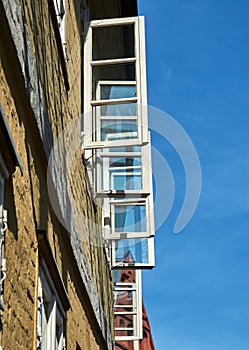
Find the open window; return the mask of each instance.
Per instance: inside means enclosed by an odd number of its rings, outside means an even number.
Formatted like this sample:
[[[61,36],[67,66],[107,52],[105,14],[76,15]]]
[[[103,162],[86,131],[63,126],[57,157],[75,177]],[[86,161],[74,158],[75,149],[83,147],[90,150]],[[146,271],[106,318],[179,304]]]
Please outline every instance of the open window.
[[[40,267],[39,276],[38,299],[38,349],[41,350],[45,349],[48,350],[65,350],[64,331],[63,326],[66,315],[62,305],[48,271],[47,267],[43,263],[43,267]]]
[[[150,269],[155,266],[154,249],[154,237],[150,237],[146,238],[127,238],[116,240],[112,240],[111,243],[112,267],[115,269],[118,269],[126,267],[137,269]],[[132,262],[127,262],[127,256],[132,256]]]
[[[151,163],[150,146],[149,144],[142,146],[127,146],[103,149],[96,154],[94,158],[95,163],[94,166],[94,182],[96,194],[103,197],[107,196],[112,197],[146,197],[152,193],[151,176],[152,167]]]
[[[120,239],[141,238],[154,236],[154,228],[153,211],[153,207],[150,202],[151,197],[143,199],[138,198],[122,199],[116,199],[108,200],[106,205],[104,205],[103,210],[103,225],[105,229],[105,239]]]
[[[125,266],[143,269],[155,267],[154,254],[154,216],[152,198],[151,195],[146,198],[112,199],[104,199],[104,204],[102,213],[103,217],[103,230],[105,240],[109,241],[109,250],[111,258],[112,268],[122,268]],[[131,256],[131,262],[127,262],[127,256]],[[105,209],[109,207],[109,211]]]
[[[66,313],[70,307],[70,304],[66,290],[57,265],[53,255],[52,250],[45,231],[43,230],[37,230],[37,234],[39,255],[39,265],[38,288],[37,322],[37,349],[42,350],[65,350],[64,332],[65,326]]]
[[[91,21],[86,38],[84,49],[84,137],[83,147],[90,180],[94,194],[102,200],[103,236],[108,243],[112,266],[118,269],[128,265],[137,268],[152,268],[154,264],[154,221],[150,135],[148,130],[147,95],[146,77],[144,17],[132,17],[130,18],[107,19]],[[127,262],[125,257],[130,254],[133,258],[133,262]]]
[[[66,4],[65,0],[53,0],[54,7],[59,30],[61,43],[63,48],[64,58],[67,59],[66,52]]]
[[[0,104],[0,138],[1,142],[0,161],[0,310],[4,310],[4,305],[2,300],[4,292],[4,282],[6,275],[6,269],[5,246],[5,235],[7,228],[7,211],[4,206],[5,198],[5,188],[6,182],[16,170],[16,167],[19,167],[22,174],[23,174],[23,168],[13,140],[13,138],[9,128],[7,120]]]
[[[119,270],[113,271],[114,287],[114,316],[115,338],[116,345],[118,345],[118,341],[137,340],[142,338],[142,294],[141,275],[141,271],[124,269],[125,270]]]
[[[136,88],[136,81],[99,81],[97,84],[97,96],[99,100],[97,105],[95,106],[94,110],[96,122],[96,141],[106,143],[115,143],[121,140],[136,140],[138,143],[140,129],[138,126],[137,105]]]
[[[3,298],[4,286],[4,280],[6,276],[6,262],[4,254],[5,252],[5,234],[7,227],[7,212],[4,208],[4,196],[5,184],[5,180],[8,176],[8,172],[2,157],[0,153],[0,310],[4,311],[4,304],[2,298]]]
[[[84,56],[85,60],[84,82],[85,86],[84,113],[84,150],[105,147],[116,147],[126,145],[141,145],[148,142],[148,127],[147,102],[145,58],[144,29],[144,21],[143,17],[126,18],[110,19],[91,21],[85,44],[85,52]]]

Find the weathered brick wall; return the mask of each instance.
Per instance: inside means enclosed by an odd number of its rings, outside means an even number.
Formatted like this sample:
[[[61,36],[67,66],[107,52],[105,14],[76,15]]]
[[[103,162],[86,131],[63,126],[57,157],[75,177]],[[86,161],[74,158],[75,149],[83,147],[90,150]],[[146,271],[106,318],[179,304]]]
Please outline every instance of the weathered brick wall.
[[[36,349],[37,276],[38,272],[38,253],[35,226],[47,230],[52,249],[67,289],[72,308],[68,313],[66,328],[67,342],[67,349],[75,349],[77,344],[83,349],[100,349],[97,326],[91,321],[92,311],[81,281],[65,230],[55,216],[48,197],[46,181],[46,156],[42,149],[41,139],[29,103],[28,97],[24,90],[24,82],[17,60],[8,58],[14,53],[9,41],[9,34],[5,33],[4,38],[0,39],[1,49],[0,83],[0,100],[24,168],[24,175],[17,169],[14,175],[7,182],[6,206],[9,212],[9,227],[6,239],[7,276],[5,284],[4,301],[7,309],[3,312],[3,349]],[[33,53],[35,58],[38,75],[43,91],[53,138],[56,139],[63,129],[77,116],[81,114],[81,73],[80,10],[78,1],[67,1],[67,47],[68,57],[67,68],[70,91],[66,91],[61,64],[47,0],[36,1],[24,0],[21,3],[23,17]],[[93,278],[97,287],[100,300],[110,328],[112,329],[112,287],[109,269],[102,244],[101,230],[93,232],[89,224],[81,228],[80,236]],[[87,186],[85,170],[79,149],[72,163],[69,181],[72,197],[78,208],[92,223],[100,220]],[[95,245],[89,244],[94,234]]]

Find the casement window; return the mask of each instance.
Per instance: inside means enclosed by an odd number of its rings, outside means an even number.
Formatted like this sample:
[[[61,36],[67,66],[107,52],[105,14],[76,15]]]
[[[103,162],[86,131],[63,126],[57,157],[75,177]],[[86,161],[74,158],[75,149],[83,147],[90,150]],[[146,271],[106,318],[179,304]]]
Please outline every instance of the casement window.
[[[5,207],[6,204],[5,201],[6,183],[11,176],[15,171],[17,166],[19,167],[22,174],[23,174],[23,168],[15,146],[8,124],[7,120],[0,104],[0,138],[1,142],[0,161],[0,310],[4,310],[3,298],[4,290],[4,282],[6,275],[6,266],[5,249],[5,245],[7,225],[7,211]]]
[[[141,271],[137,270],[136,271],[126,270],[119,270],[113,272],[114,285],[114,317],[115,341],[137,340],[142,338],[142,292],[141,275]]]
[[[127,146],[112,148],[105,148],[98,152],[97,153],[94,158],[94,170],[95,174],[94,179],[95,189],[97,196],[104,196],[108,195],[110,197],[120,196],[131,197],[146,197],[151,193],[152,189],[151,183],[152,179],[151,170],[152,169],[150,151],[150,144],[142,146]]]
[[[39,230],[37,232],[39,255],[39,261],[38,294],[37,317],[37,349],[42,350],[66,350],[64,335],[66,313],[70,306],[69,300],[55,260],[45,231]]]
[[[125,261],[126,255],[131,253],[133,257],[133,263],[134,268],[149,268],[154,266],[154,214],[150,151],[150,144],[142,147],[134,146],[119,148],[110,148],[108,153],[103,149],[99,154],[96,168],[99,175],[95,183],[100,184],[102,191],[96,193],[103,198],[103,207],[102,214],[104,238],[109,241],[112,266],[114,268],[120,268],[123,266],[132,266]],[[147,166],[149,162],[150,166]]]
[[[66,55],[66,36],[65,32],[66,28],[66,1],[64,0],[53,0],[54,7],[56,15],[58,25],[60,36],[62,46],[65,59],[67,58]]]
[[[105,239],[119,239],[124,238],[128,239],[133,238],[139,238],[150,237],[154,235],[153,208],[151,212],[150,210],[149,199],[152,197],[149,197],[145,199],[130,198],[132,199],[119,199],[103,200],[108,203],[109,211],[106,210],[106,206],[104,206],[103,211],[103,224],[105,227]],[[106,216],[109,213],[110,217]]]
[[[39,273],[38,298],[38,350],[62,350],[66,349],[65,344],[63,330],[63,326],[65,318],[65,311],[64,311],[60,300],[56,291],[56,289],[49,274],[48,269],[45,263],[43,263],[43,267],[40,267]]]
[[[4,286],[4,282],[6,275],[6,262],[4,254],[5,238],[6,231],[7,227],[7,212],[4,207],[4,201],[5,183],[5,179],[9,177],[9,174],[5,164],[1,155],[0,153],[0,265],[0,310],[4,310],[4,304],[2,298],[3,298]]]
[[[126,18],[110,19],[91,21],[85,42],[84,63],[85,68],[84,75],[85,88],[84,95],[84,148],[87,149],[103,147],[114,147],[128,145],[144,144],[148,142],[148,128],[145,57],[144,28],[144,21],[143,17]]]
[[[126,238],[114,240],[111,241],[111,249],[112,267],[119,269],[125,267],[140,269],[149,269],[155,266],[154,249],[154,237],[150,237],[148,238]],[[132,254],[133,262],[127,262],[127,256]]]
[[[152,175],[150,136],[148,129],[146,74],[144,29],[144,17],[133,17],[131,18],[105,19],[90,22],[84,48],[84,153],[87,164],[89,177],[95,195],[102,199],[103,236],[108,243],[112,267],[119,268],[130,266],[137,268],[150,268],[154,266],[154,225]],[[131,254],[134,262],[130,263],[125,260],[127,254]]]
[[[4,192],[5,182],[5,178],[9,176],[6,166],[1,155],[0,156],[0,207],[3,208],[4,206]]]

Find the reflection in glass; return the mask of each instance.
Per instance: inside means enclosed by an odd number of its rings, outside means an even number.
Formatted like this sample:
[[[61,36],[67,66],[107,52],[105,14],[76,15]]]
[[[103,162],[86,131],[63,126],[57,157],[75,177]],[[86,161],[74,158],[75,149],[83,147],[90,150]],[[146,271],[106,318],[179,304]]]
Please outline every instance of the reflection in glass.
[[[108,179],[105,178],[107,174],[102,166],[103,172],[103,190],[141,190],[142,188],[141,162],[141,157],[109,157],[111,158],[106,158],[109,163],[109,175]]]
[[[136,238],[132,239],[122,239],[115,242],[116,262],[127,262],[127,259],[136,263],[144,263],[144,264],[148,263],[148,240],[145,238]]]
[[[102,149],[102,152],[114,152],[112,153],[117,152],[124,152],[122,153],[130,152],[128,153],[132,152],[136,152],[141,153],[141,147],[139,146],[126,146],[122,147],[117,147]]]
[[[101,122],[101,141],[110,141],[124,139],[136,139],[137,137],[137,126],[136,121],[131,120],[129,121],[120,120],[112,121],[106,121],[106,120]]]
[[[101,100],[112,99],[124,98],[128,98],[135,97],[136,95],[136,86],[134,85],[109,85],[101,84],[101,92],[100,96]]]
[[[100,115],[103,116],[108,116],[123,117],[127,117],[136,116],[137,114],[137,104],[133,102],[131,103],[124,103],[116,104],[104,105],[100,107]]]
[[[114,213],[115,217],[115,227],[114,225],[115,232],[146,232],[146,209],[144,204],[138,204],[130,205],[132,204],[128,204],[126,205],[115,205]]]

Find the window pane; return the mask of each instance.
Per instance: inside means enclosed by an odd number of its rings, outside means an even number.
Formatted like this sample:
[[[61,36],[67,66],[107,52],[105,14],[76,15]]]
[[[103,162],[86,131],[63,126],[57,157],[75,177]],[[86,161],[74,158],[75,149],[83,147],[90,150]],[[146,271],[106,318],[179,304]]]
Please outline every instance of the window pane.
[[[118,121],[102,121],[101,124],[101,141],[110,141],[124,139],[135,139],[138,137],[137,134],[137,125],[136,121],[129,121],[129,122],[121,120],[116,120]]]
[[[146,232],[146,209],[144,204],[136,204],[132,205],[128,204],[129,205],[115,205],[114,214],[115,218],[115,222],[114,227],[115,232]]]
[[[102,162],[106,165],[102,167],[102,190],[141,190],[142,188],[141,160],[141,157],[104,157]]]
[[[122,337],[132,336],[136,335],[134,333],[134,328],[129,329],[131,330],[115,330],[115,337],[119,337],[117,336]],[[120,326],[116,326],[117,328],[121,328]],[[115,319],[115,325],[117,321]],[[122,327],[124,327],[123,325]]]
[[[97,66],[92,68],[93,90],[93,92],[96,91],[97,87],[99,81],[118,81],[116,82],[123,81],[134,81],[136,80],[135,75],[135,64],[133,63],[130,63],[126,64],[119,64],[107,66]],[[94,92],[93,99],[97,98],[96,97]]]
[[[93,28],[93,49],[92,54],[93,56],[93,60],[97,60],[110,59],[135,57],[134,30],[134,25],[120,25],[118,26],[112,26],[96,28]],[[126,45],[123,44],[126,43]]]
[[[101,84],[101,99],[105,99],[103,100],[109,99],[126,98],[135,97],[136,95],[136,86],[134,85],[107,85]]]
[[[141,168],[141,157],[110,157],[110,162],[109,166],[112,168],[123,167],[129,167],[129,169],[135,166]]]
[[[123,239],[116,241],[115,240],[115,245],[116,263],[127,262],[127,261],[135,263],[144,263],[144,264],[148,263],[148,239],[144,238],[136,238],[132,239]]]
[[[126,146],[122,147],[115,147],[101,150],[104,152],[106,151],[109,152],[114,152],[112,153],[117,152],[141,152],[141,147],[139,146]]]
[[[114,312],[124,311],[127,312],[132,311],[130,305],[131,307],[134,303],[135,291],[133,290],[128,291],[126,286],[125,285],[123,291],[120,290],[121,286],[115,287],[114,285],[114,294],[115,306],[121,305],[122,304],[126,306],[123,309],[119,307],[114,308]],[[116,289],[119,288],[119,290]]]
[[[121,270],[112,270],[112,276],[114,283],[119,283],[119,287],[121,283],[121,287],[122,285],[122,283],[135,283],[136,281],[136,272],[135,270],[127,269],[123,269]]]
[[[108,104],[100,107],[100,110],[101,116],[120,116],[125,117],[136,116],[137,112],[137,104],[132,102],[132,103],[111,104],[109,106]]]
[[[141,190],[142,186],[141,175],[128,175],[124,174],[120,175],[121,174],[117,174],[113,175],[114,180],[113,181],[113,185],[111,189],[116,190]]]

